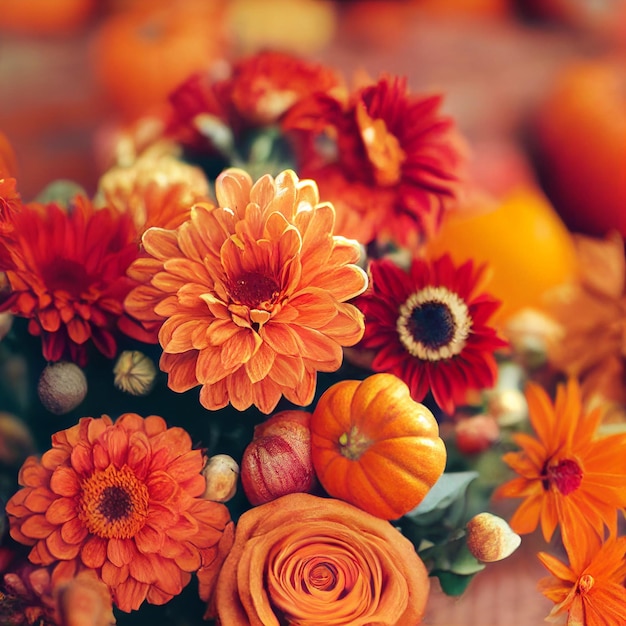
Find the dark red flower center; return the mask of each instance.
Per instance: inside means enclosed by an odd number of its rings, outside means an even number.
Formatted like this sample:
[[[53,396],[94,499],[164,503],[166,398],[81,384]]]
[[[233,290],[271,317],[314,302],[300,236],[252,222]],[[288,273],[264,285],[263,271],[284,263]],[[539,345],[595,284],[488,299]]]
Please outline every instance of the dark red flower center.
[[[75,297],[79,297],[87,288],[89,284],[89,277],[83,265],[72,260],[61,258],[56,258],[40,270],[47,289],[52,292],[57,291],[64,291]]]
[[[147,486],[137,478],[131,469],[125,466],[119,469],[111,464],[107,469],[94,472],[81,483],[81,495],[78,505],[78,516],[90,533],[105,538],[129,538],[135,536],[143,526],[148,513],[149,497]]]
[[[441,286],[427,286],[410,295],[400,307],[396,325],[400,340],[410,354],[422,360],[435,361],[451,358],[463,351],[472,323],[467,304],[457,294]]]
[[[445,303],[437,302],[426,302],[414,308],[407,322],[407,328],[415,340],[426,347],[435,350],[450,343],[455,333],[455,319],[450,309]]]
[[[551,484],[554,484],[561,494],[567,496],[578,489],[582,480],[583,474],[581,469],[576,461],[569,459],[565,459],[553,466],[546,464],[542,473],[542,484],[544,489],[548,490]]]
[[[99,508],[100,513],[110,521],[115,521],[127,517],[132,510],[132,501],[130,496],[124,488],[117,486],[111,486],[104,489],[102,493]]]
[[[229,287],[229,292],[230,296],[235,303],[247,306],[251,309],[268,309],[276,300],[280,293],[280,286],[274,278],[258,272],[248,272],[241,275],[236,279],[230,282]]]

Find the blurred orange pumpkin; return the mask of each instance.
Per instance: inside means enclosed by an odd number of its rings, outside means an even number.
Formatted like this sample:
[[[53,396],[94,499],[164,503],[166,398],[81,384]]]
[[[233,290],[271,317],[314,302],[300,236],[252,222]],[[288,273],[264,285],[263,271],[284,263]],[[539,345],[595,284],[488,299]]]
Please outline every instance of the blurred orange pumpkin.
[[[363,381],[345,380],[336,383],[322,394],[311,417],[311,454],[314,468],[320,483],[331,496],[344,500],[378,517],[385,519],[397,519],[418,505],[443,472],[446,461],[446,447],[439,437],[438,424],[428,408],[412,399],[405,383],[391,373],[374,374]]]
[[[626,238],[626,58],[612,60],[598,59],[574,62],[563,69],[537,112],[534,127],[537,155],[547,193],[570,229],[586,234],[602,236],[612,229],[616,229]]]
[[[96,0],[0,0],[0,31],[11,31],[24,34],[35,35],[57,35],[66,34],[82,26],[93,13],[96,6]]]
[[[164,104],[170,92],[192,74],[198,71],[208,70],[224,49],[221,22],[223,14],[223,2],[219,0],[175,0],[167,4],[158,2],[153,9],[139,9],[113,14],[106,18],[96,33],[93,42],[94,71],[104,91],[124,119],[133,120]]]
[[[425,255],[430,258],[437,257],[447,252],[457,264],[472,258],[476,263],[488,263],[491,267],[491,277],[485,289],[502,301],[502,305],[494,317],[495,322],[502,322],[515,313],[526,307],[541,307],[543,295],[549,288],[577,279],[577,261],[573,242],[569,232],[547,199],[538,188],[528,184],[509,191],[497,208],[484,211],[475,210],[467,213],[451,213],[447,215],[437,236],[425,246]]]

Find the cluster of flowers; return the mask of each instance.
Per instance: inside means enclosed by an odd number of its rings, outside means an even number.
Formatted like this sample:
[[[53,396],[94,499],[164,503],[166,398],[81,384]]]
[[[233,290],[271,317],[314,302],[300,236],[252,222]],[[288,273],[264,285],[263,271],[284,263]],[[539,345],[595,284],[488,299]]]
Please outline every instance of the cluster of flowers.
[[[87,593],[103,625],[113,621],[112,604],[127,612],[147,603],[164,604],[180,593],[195,573],[207,614],[225,625],[271,623],[318,624],[322,614],[335,624],[417,624],[428,598],[428,572],[412,544],[390,523],[416,508],[443,472],[447,454],[434,417],[421,401],[448,417],[474,393],[493,387],[499,374],[495,353],[508,345],[490,321],[500,303],[483,290],[486,268],[469,261],[457,266],[448,255],[425,259],[421,249],[462,196],[465,147],[451,121],[439,112],[441,98],[411,95],[402,79],[387,76],[349,89],[333,70],[282,54],[262,53],[236,63],[228,77],[193,76],[172,94],[168,115],[127,132],[119,142],[118,160],[102,177],[95,197],[75,193],[65,202],[22,202],[8,156],[0,159],[0,310],[28,320],[28,333],[40,337],[45,360],[85,366],[94,350],[113,360],[125,338],[160,346],[159,367],[174,393],[199,388],[199,402],[208,411],[257,409],[266,417],[283,401],[300,408],[316,404],[309,421],[293,420],[279,429],[281,445],[304,425],[310,459],[298,459],[312,479],[306,487],[259,485],[278,450],[255,457],[257,475],[246,474],[251,507],[234,524],[224,498],[207,492],[211,465],[183,428],[167,426],[162,417],[126,413],[116,419],[87,417],[52,437],[52,448],[40,458],[29,457],[19,471],[20,488],[6,504],[12,539],[29,547],[28,565],[5,574],[4,594],[24,606],[34,597],[26,623],[68,624],[66,616]],[[530,384],[527,394],[531,422],[537,436],[515,435],[522,452],[510,452],[504,459],[521,477],[499,487],[500,496],[526,498],[510,523],[517,533],[531,532],[540,524],[547,541],[559,525],[570,567],[545,554],[540,558],[558,580],[545,583],[543,592],[578,624],[616,624],[625,617],[626,538],[618,538],[617,512],[626,508],[626,435],[597,436],[601,411],[585,412],[576,380],[569,380],[552,405],[545,390]],[[371,374],[363,381],[341,381],[316,400],[318,374],[338,371],[346,354]],[[130,392],[147,391],[132,357],[118,379]]]

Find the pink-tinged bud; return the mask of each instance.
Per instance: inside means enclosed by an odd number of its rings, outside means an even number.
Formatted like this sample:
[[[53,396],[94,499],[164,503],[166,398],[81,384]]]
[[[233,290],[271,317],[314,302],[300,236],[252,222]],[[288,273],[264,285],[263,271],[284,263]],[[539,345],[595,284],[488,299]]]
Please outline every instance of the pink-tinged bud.
[[[111,626],[117,623],[113,613],[110,593],[106,585],[86,572],[82,572],[75,578],[58,586],[55,590],[57,597],[61,626]]]
[[[256,427],[253,440],[244,451],[241,464],[241,478],[244,492],[251,504],[255,506],[291,493],[311,491],[316,481],[311,459],[310,431],[309,426],[310,414],[302,411],[283,411]]]
[[[456,445],[460,452],[464,454],[475,454],[483,452],[489,448],[498,440],[500,433],[498,422],[493,417],[486,415],[478,415],[473,417],[463,418],[458,421],[455,426]]]
[[[204,496],[205,499],[217,502],[227,502],[235,495],[237,488],[237,484],[239,473],[239,467],[237,463],[231,456],[224,454],[218,454],[209,458],[202,472],[206,480],[206,486]]]
[[[477,560],[484,562],[493,562],[503,560],[512,554],[521,544],[521,537],[513,531],[505,520],[488,512],[484,512],[474,516],[466,525],[466,540],[468,549]]]

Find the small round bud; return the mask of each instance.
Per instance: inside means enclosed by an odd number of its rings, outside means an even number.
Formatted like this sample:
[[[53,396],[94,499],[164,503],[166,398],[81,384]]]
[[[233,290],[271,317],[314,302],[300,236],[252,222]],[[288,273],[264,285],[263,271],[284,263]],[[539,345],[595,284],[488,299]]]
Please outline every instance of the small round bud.
[[[205,499],[217,502],[227,502],[235,495],[237,487],[237,482],[239,474],[239,467],[237,463],[231,456],[224,454],[218,454],[209,458],[202,472],[206,480],[206,486],[204,496]]]
[[[13,415],[5,412],[0,412],[0,462],[9,466],[21,464],[28,456],[34,452],[35,446],[32,435],[25,424],[20,419]]]
[[[500,430],[497,422],[493,417],[486,415],[478,415],[472,417],[460,419],[455,426],[455,430],[456,444],[459,451],[465,454],[477,454],[485,451],[491,447],[499,438]]]
[[[83,371],[76,364],[69,362],[57,362],[46,366],[40,377],[37,390],[41,402],[48,411],[57,415],[65,414],[76,408],[85,398],[87,391],[87,381]]]
[[[0,314],[0,341],[6,337],[10,331],[12,327],[13,321],[13,314],[6,312]]]
[[[114,377],[114,383],[117,388],[132,395],[139,396],[147,395],[151,390],[154,384],[157,373],[156,367],[153,361],[140,351],[124,351],[120,355],[113,369]]]
[[[488,413],[494,417],[502,427],[512,426],[526,419],[528,415],[528,406],[524,395],[522,391],[516,388],[496,390],[488,394],[487,403],[487,407]]]
[[[265,503],[287,494],[299,492],[310,492],[313,488],[316,480],[311,458],[310,426],[310,413],[297,410],[286,410],[275,414],[265,422],[256,426],[252,442],[245,448],[241,461],[241,478],[243,490],[250,503],[254,506]]]
[[[476,514],[466,525],[466,540],[468,549],[477,560],[484,562],[493,562],[503,560],[512,554],[521,544],[521,537],[513,531],[505,520],[488,512]]]

